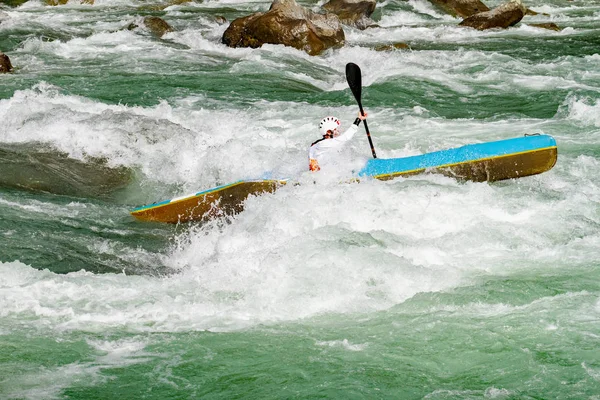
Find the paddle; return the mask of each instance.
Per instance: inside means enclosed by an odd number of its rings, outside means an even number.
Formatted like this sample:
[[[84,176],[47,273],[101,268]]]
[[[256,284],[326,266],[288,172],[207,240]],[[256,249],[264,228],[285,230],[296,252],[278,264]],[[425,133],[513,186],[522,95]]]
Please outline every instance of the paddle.
[[[361,114],[364,114],[362,105],[361,100],[362,82],[361,73],[359,66],[353,63],[348,63],[346,66],[346,76],[348,84],[358,104]],[[366,131],[366,132],[371,149],[373,158],[377,158],[373,143],[371,138],[366,119],[363,121]]]

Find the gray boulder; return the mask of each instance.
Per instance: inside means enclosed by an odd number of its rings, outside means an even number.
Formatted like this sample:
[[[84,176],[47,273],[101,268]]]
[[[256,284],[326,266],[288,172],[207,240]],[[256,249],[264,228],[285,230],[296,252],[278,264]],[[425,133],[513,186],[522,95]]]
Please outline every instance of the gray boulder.
[[[501,5],[490,11],[482,12],[471,16],[463,20],[459,25],[474,28],[480,30],[495,28],[507,28],[520,22],[526,13],[527,9],[520,0],[512,0],[509,2]]]
[[[317,55],[327,49],[334,47],[340,47],[344,44],[345,36],[339,18],[333,14],[319,14],[298,5],[295,0],[275,0],[266,14],[261,12],[233,20],[222,36],[222,43],[232,47],[246,47],[257,48],[266,43],[273,44],[282,44],[302,50],[311,55]]]
[[[375,23],[370,17],[376,9],[376,0],[331,0],[322,6],[324,10],[336,14],[339,18],[342,24],[356,27],[360,29],[364,29]]]

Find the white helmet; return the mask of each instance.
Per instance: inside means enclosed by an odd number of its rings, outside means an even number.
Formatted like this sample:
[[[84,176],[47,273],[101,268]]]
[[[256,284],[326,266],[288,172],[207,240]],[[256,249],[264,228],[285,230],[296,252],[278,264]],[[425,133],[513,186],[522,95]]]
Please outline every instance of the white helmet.
[[[331,116],[326,116],[328,117],[323,118],[319,124],[319,128],[322,135],[326,135],[329,130],[333,131],[341,125],[341,123],[339,119],[335,117]]]

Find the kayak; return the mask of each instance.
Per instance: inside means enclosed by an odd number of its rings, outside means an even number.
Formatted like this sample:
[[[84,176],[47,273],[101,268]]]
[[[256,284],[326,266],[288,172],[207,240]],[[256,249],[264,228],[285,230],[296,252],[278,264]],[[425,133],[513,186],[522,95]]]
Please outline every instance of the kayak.
[[[459,179],[480,182],[491,182],[540,174],[551,169],[557,161],[557,147],[555,139],[551,136],[543,134],[537,134],[504,140],[466,145],[465,146],[406,157],[386,159],[377,158],[368,160],[364,167],[356,174],[358,178],[373,178],[384,180],[424,173],[438,173]],[[290,179],[251,179],[242,180],[184,196],[135,208],[130,213],[139,220],[172,223],[205,220],[242,211],[244,202],[249,196],[273,192],[287,183]]]
[[[274,191],[281,186],[286,184],[287,180],[267,180],[258,179],[254,180],[242,180],[196,193],[136,208],[130,213],[139,220],[172,223],[176,223],[201,220],[208,220],[216,217],[238,213],[243,210],[243,202],[250,196]]]
[[[398,176],[405,176],[428,172],[439,173],[460,179],[481,182],[486,181],[490,182],[533,175],[541,173],[551,169],[555,165],[557,158],[557,147],[555,139],[551,136],[542,134],[521,137],[484,143],[466,145],[461,147],[433,152],[414,156],[389,159],[370,159],[365,166],[357,175],[362,176],[369,176],[382,180],[392,179]]]

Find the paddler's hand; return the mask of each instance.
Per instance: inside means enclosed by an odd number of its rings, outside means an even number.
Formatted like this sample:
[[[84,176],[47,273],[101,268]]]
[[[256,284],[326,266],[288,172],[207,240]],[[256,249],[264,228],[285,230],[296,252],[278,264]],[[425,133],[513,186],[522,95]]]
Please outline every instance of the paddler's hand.
[[[361,113],[359,110],[358,117],[355,119],[354,124],[354,125],[359,126],[360,122],[365,120],[367,117],[367,113],[361,114]]]

